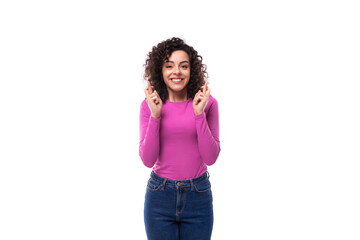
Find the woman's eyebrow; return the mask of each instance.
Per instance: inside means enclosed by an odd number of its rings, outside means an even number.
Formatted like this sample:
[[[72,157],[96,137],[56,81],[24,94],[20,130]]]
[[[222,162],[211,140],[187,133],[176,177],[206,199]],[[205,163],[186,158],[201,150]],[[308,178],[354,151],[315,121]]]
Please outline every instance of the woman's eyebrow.
[[[190,62],[186,60],[181,62],[180,63],[180,64],[187,63],[188,63]],[[167,61],[164,62],[167,63],[173,63],[174,65],[174,62],[172,61],[167,60]]]

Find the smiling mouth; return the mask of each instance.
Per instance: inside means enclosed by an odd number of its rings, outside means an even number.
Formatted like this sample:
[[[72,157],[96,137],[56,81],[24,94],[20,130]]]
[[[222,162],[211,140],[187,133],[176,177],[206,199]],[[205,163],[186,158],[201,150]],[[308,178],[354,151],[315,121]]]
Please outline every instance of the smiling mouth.
[[[172,78],[174,79],[169,79],[172,81],[176,83],[180,82],[184,79],[180,78]]]

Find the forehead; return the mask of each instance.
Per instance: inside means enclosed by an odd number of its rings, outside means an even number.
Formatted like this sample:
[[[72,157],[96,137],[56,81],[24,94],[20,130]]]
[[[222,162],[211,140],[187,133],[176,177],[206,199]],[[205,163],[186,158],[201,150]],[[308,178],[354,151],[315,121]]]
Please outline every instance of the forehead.
[[[181,50],[177,50],[173,52],[172,52],[168,59],[168,61],[178,62],[185,61],[189,61],[189,57],[187,53],[185,51]]]

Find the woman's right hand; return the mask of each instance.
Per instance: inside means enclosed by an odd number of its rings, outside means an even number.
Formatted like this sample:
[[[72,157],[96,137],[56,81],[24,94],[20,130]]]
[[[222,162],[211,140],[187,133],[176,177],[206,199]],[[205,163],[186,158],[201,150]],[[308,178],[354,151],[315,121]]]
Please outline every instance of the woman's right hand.
[[[163,103],[156,90],[154,90],[154,88],[150,83],[148,80],[148,84],[144,91],[145,91],[146,99],[146,101],[149,107],[151,112],[151,116],[152,116],[155,118],[160,118],[161,108],[162,110]]]

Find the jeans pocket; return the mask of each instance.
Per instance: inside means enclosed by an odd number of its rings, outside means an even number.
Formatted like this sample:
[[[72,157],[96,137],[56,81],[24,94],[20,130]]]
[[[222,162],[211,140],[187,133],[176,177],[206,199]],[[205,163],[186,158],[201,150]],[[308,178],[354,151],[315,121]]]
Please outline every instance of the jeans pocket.
[[[205,180],[199,183],[194,184],[194,187],[195,191],[200,193],[207,192],[211,190],[211,185],[209,180]]]
[[[164,185],[150,178],[148,181],[147,185],[147,189],[151,191],[157,191]]]

